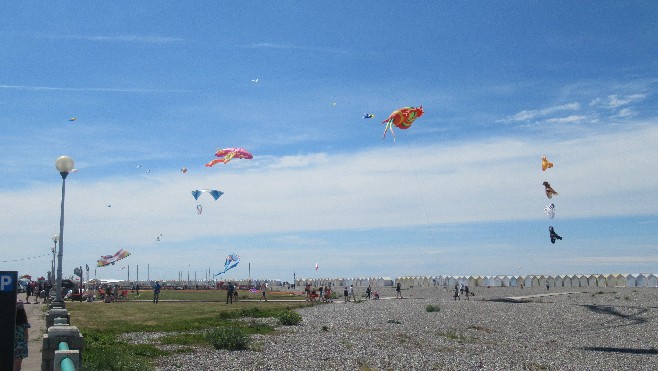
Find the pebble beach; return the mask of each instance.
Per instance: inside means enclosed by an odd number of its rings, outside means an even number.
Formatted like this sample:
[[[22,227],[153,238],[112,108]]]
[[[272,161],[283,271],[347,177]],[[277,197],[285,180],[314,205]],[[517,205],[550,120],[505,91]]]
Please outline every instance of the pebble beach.
[[[394,288],[378,288],[382,300],[367,300],[359,298],[366,289],[357,289],[357,302],[344,303],[342,299],[336,302],[297,310],[303,318],[298,326],[277,326],[275,334],[253,336],[252,350],[238,351],[215,350],[209,347],[197,348],[191,352],[162,357],[158,361],[157,370],[566,370],[658,370],[658,288],[550,288],[532,288],[476,287],[469,299],[454,300],[452,289],[439,287],[403,290],[404,299],[395,299]],[[438,306],[439,311],[427,312],[427,305]],[[141,341],[157,343],[157,337]]]

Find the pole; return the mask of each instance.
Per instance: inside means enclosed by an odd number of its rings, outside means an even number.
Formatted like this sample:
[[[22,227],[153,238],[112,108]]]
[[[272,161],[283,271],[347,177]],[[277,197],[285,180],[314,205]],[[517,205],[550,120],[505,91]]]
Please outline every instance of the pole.
[[[57,241],[54,241],[54,246],[52,250],[53,255],[52,266],[52,273],[50,278],[51,282],[51,285],[54,285],[56,282],[56,275],[55,277],[56,271],[55,254],[57,250],[56,245],[57,247]]]
[[[60,214],[60,222],[59,245],[58,256],[57,279],[56,297],[53,304],[55,304],[64,308],[65,306],[64,302],[62,298],[62,273],[63,247],[64,214],[65,188],[65,182],[68,172],[60,172],[62,179],[62,192]]]
[[[151,282],[150,281],[150,264],[147,264],[147,281]]]
[[[137,265],[136,280],[136,285],[139,285],[139,265]]]
[[[128,270],[127,274],[128,276],[127,281],[129,285],[130,283],[130,265],[127,266]]]

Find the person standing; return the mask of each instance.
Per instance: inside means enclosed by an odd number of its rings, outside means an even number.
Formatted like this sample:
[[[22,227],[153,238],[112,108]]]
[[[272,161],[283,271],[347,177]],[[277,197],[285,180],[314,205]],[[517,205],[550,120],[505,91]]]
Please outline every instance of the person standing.
[[[229,282],[229,283],[227,287],[227,296],[226,303],[228,304],[230,303],[231,305],[233,301],[233,297],[235,289],[235,288],[232,282]]]
[[[396,298],[404,298],[402,297],[401,288],[401,284],[402,283],[398,282],[396,288]]]
[[[347,286],[345,286],[344,291],[344,302],[348,302],[349,300],[349,294]]]
[[[349,293],[348,302],[350,297],[356,302],[356,299],[354,290],[353,285],[350,285],[349,289]]]
[[[261,283],[261,289],[262,295],[260,299],[260,300],[264,300],[267,301],[266,294],[266,287],[267,287],[264,282],[262,285]]]
[[[470,300],[470,290],[468,285],[465,285],[464,290],[465,294],[467,298],[467,300]]]
[[[22,302],[18,302],[16,309],[15,341],[14,364],[13,371],[20,371],[22,366],[22,360],[28,357],[28,350],[29,332],[28,330],[31,326],[28,321],[27,315]]]
[[[457,300],[459,298],[459,294],[460,294],[458,285],[456,284],[454,288],[454,300]]]
[[[157,304],[159,301],[159,295],[161,290],[161,286],[158,281],[157,280],[153,288],[153,303]]]
[[[33,290],[32,287],[32,283],[30,282],[28,282],[26,288],[26,304],[30,304],[30,302],[29,300],[32,295]]]
[[[371,291],[371,286],[369,285],[366,290],[366,296],[369,301],[371,299],[371,295],[372,289]]]

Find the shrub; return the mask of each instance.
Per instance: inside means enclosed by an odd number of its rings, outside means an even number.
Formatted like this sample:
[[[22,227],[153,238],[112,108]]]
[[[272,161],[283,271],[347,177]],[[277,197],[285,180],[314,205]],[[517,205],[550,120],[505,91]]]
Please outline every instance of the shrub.
[[[278,319],[280,323],[280,324],[288,326],[295,325],[299,324],[300,323],[302,318],[300,314],[296,312],[289,310],[287,310],[282,312],[278,315]]]
[[[428,304],[425,308],[427,312],[438,312],[440,311],[440,307],[437,305]]]
[[[232,351],[237,350],[246,350],[251,340],[248,334],[240,327],[233,325],[227,326],[209,330],[206,335],[206,339],[211,345],[217,349],[224,349]]]

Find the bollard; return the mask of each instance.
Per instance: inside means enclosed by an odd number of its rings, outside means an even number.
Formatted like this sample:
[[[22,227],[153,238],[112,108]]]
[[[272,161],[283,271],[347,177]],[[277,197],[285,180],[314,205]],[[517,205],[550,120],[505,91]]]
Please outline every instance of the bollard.
[[[62,366],[62,360],[69,357],[73,363],[75,369],[79,370],[82,360],[82,354],[84,346],[84,339],[76,326],[64,325],[56,325],[48,328],[47,333],[43,338],[41,371],[59,370]],[[68,346],[69,350],[65,350]],[[68,364],[67,360],[64,364]]]

